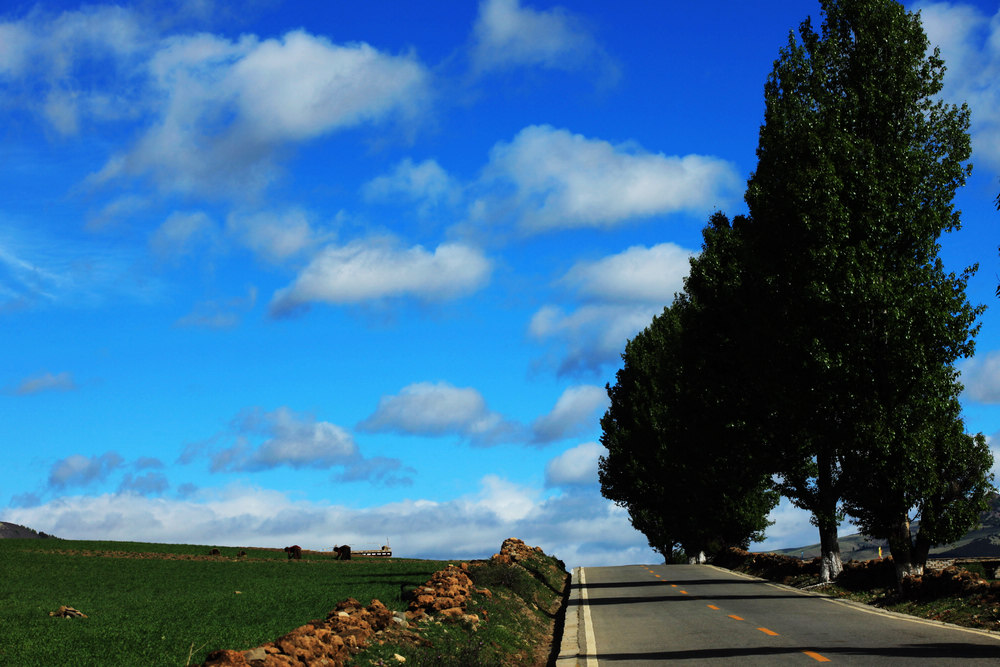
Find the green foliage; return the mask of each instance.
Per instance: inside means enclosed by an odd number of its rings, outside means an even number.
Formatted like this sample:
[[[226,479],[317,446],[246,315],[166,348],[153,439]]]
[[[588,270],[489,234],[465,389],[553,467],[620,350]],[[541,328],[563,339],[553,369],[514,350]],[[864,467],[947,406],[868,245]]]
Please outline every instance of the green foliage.
[[[752,223],[745,226],[749,283],[747,294],[756,315],[746,328],[763,349],[746,357],[758,367],[753,395],[763,397],[755,412],[779,465],[783,493],[814,514],[827,550],[836,549],[836,520],[839,500],[870,536],[889,538],[898,561],[916,545],[909,544],[908,513],[915,506],[929,526],[943,527],[950,515],[956,531],[984,498],[984,473],[978,453],[971,463],[957,452],[971,452],[956,409],[959,390],[953,363],[972,353],[980,308],[967,303],[965,286],[975,267],[957,275],[945,271],[938,256],[940,234],[961,227],[952,199],[969,174],[969,110],[939,101],[945,67],[936,49],[931,53],[918,16],[892,0],[822,0],[823,22],[818,34],[807,19],[783,50],[765,87],[766,110],[757,153],[759,162],[745,193]],[[956,496],[943,488],[956,478],[968,479]],[[924,540],[941,539],[927,532]]]
[[[738,261],[740,245],[728,219],[720,213],[713,216],[705,230],[702,254],[693,261],[684,292],[647,327],[627,344],[615,385],[607,388],[612,403],[602,420],[602,442],[609,452],[601,459],[599,471],[603,495],[628,509],[633,526],[644,533],[653,548],[668,558],[679,543],[687,553],[713,552],[730,545],[746,545],[752,540],[762,539],[769,511],[777,503],[764,458],[758,456],[744,418],[744,390],[734,361],[741,352]]]
[[[381,667],[401,664],[392,657],[398,653],[407,659],[405,665],[469,667],[538,664],[538,651],[543,639],[548,637],[568,582],[568,575],[560,561],[542,553],[514,564],[497,562],[493,560],[472,563],[468,572],[476,587],[490,589],[491,596],[474,594],[467,611],[481,618],[477,625],[453,621],[435,622],[420,627],[420,643],[389,639],[385,643],[371,645],[355,657],[352,664],[361,667]]]
[[[400,597],[401,586],[421,583],[445,564],[434,561],[359,559],[341,563],[320,555],[290,563],[282,551],[250,550],[247,559],[228,558],[195,560],[68,555],[60,549],[206,556],[211,546],[41,540],[0,540],[0,664],[31,666],[60,664],[93,665],[185,664],[203,660],[209,651],[221,648],[246,649],[272,640],[313,618],[323,618],[339,601],[351,596],[366,602],[375,597],[394,610],[406,608]],[[89,615],[86,619],[62,619],[48,616],[61,605],[70,605]],[[234,557],[238,549],[221,547],[222,551]]]

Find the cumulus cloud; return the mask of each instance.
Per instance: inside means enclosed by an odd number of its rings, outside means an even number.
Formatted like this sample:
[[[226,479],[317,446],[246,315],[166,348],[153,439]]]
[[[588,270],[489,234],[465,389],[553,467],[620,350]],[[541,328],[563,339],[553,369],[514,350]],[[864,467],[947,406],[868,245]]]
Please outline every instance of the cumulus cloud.
[[[609,402],[606,392],[602,387],[591,385],[582,385],[567,388],[562,394],[551,412],[535,420],[531,425],[532,439],[535,443],[549,443],[575,436],[597,427],[597,413],[604,410]]]
[[[705,214],[733,199],[739,190],[740,180],[733,165],[719,158],[698,155],[674,156],[650,153],[635,145],[611,143],[543,125],[526,127],[509,143],[500,142],[493,148],[480,186],[491,190],[471,205],[471,217],[489,220],[499,211],[512,212],[522,231],[529,233],[572,228],[610,228],[629,220],[684,211]]]
[[[141,64],[153,39],[140,17],[131,9],[108,5],[94,5],[54,15],[37,8],[22,19],[0,23],[0,75],[6,79],[0,99],[13,104],[22,104],[48,122],[50,128],[64,135],[77,134],[82,122],[117,120],[135,114],[142,106],[134,95],[135,82],[142,79]],[[106,83],[109,79],[118,82],[117,90],[107,90]],[[106,79],[95,73],[107,71],[112,70]],[[102,68],[90,67],[96,61],[101,61]]]
[[[14,393],[18,395],[30,395],[50,391],[71,391],[77,388],[71,373],[67,372],[61,372],[57,374],[46,372],[41,374],[23,379],[14,390]]]
[[[562,358],[556,364],[559,375],[574,375],[598,372],[604,365],[617,363],[628,339],[649,325],[653,317],[672,301],[675,293],[681,290],[690,268],[690,260],[696,253],[671,243],[663,243],[651,247],[633,246],[620,253],[598,259],[578,262],[555,283],[570,289],[579,304],[563,306],[546,305],[537,310],[529,323],[529,334],[540,341],[546,342],[561,350]]]
[[[991,17],[972,4],[922,1],[915,4],[912,8],[920,11],[924,28],[932,45],[939,47],[947,67],[943,95],[952,103],[968,103],[971,110],[971,130],[974,153],[973,158],[985,159],[996,168],[1000,168],[1000,10]]]
[[[419,245],[404,249],[385,239],[373,239],[365,241],[355,241],[341,246],[331,245],[322,249],[302,271],[292,285],[276,292],[271,304],[271,313],[275,316],[286,315],[312,302],[323,302],[333,304],[348,304],[391,297],[412,296],[427,300],[445,300],[467,295],[479,289],[488,281],[493,265],[478,249],[458,243],[445,243],[430,251]]]
[[[263,211],[250,214],[233,213],[228,216],[226,223],[226,230],[229,235],[242,245],[253,251],[256,255],[274,263],[280,263],[301,254],[314,247],[327,237],[326,233],[316,229],[305,211],[296,208],[281,212],[273,212]]]
[[[413,470],[390,458],[364,458],[351,433],[336,424],[315,419],[312,415],[295,412],[284,406],[272,411],[253,408],[244,411],[233,420],[227,432],[217,434],[205,441],[189,444],[178,459],[179,463],[187,464],[202,458],[209,459],[211,472],[257,472],[279,468],[334,470],[334,479],[342,481],[358,481],[363,479],[386,484],[407,484]],[[232,442],[229,446],[219,447],[218,442]]]
[[[505,419],[502,415],[490,410],[480,392],[471,387],[459,388],[445,382],[432,383],[422,382],[406,386],[396,395],[382,397],[374,413],[358,425],[360,430],[427,436],[458,435],[477,445],[487,446],[516,439],[522,431],[518,425]]]
[[[961,375],[960,380],[965,387],[964,395],[971,400],[983,403],[1000,403],[1000,351],[991,351],[982,356],[977,355],[958,364]]]
[[[279,38],[262,40],[248,34],[235,41],[209,34],[163,37],[144,63],[146,97],[157,100],[158,115],[131,150],[113,156],[89,181],[96,185],[124,177],[151,177],[163,191],[216,196],[221,192],[245,194],[261,190],[278,175],[276,160],[281,149],[345,128],[397,118],[409,119],[416,116],[428,98],[428,74],[413,56],[385,54],[365,43],[338,44],[298,29]]]
[[[334,543],[380,546],[388,536],[394,553],[407,557],[442,559],[487,557],[498,550],[503,540],[514,535],[564,560],[570,568],[577,565],[609,565],[662,561],[647,547],[645,538],[630,526],[626,512],[600,497],[596,491],[543,497],[537,489],[521,486],[496,476],[485,476],[477,492],[445,502],[410,500],[361,509],[295,500],[280,492],[236,485],[220,489],[200,489],[182,500],[144,497],[128,493],[58,498],[39,506],[8,508],[3,519],[70,539],[128,540],[244,546],[279,547],[294,542],[313,549],[330,549]]]
[[[562,486],[593,485],[598,483],[598,470],[599,458],[607,452],[599,443],[589,442],[574,446],[548,462],[545,469],[545,483],[547,487]]]
[[[207,214],[201,211],[174,212],[157,228],[151,236],[149,242],[150,247],[154,254],[163,259],[175,258],[189,253],[198,242],[211,242],[217,235],[217,229],[215,224]]]
[[[295,468],[313,468],[324,469],[350,462],[358,456],[358,449],[351,435],[344,429],[329,422],[318,421],[307,415],[299,415],[282,406],[275,411],[267,412],[257,408],[247,411],[238,417],[234,424],[235,431],[239,434],[235,445],[212,455],[212,471],[258,471],[284,466]],[[264,440],[258,445],[253,445],[251,440],[261,436]]]
[[[666,304],[671,302],[674,294],[682,289],[684,279],[689,272],[690,260],[696,253],[672,243],[663,243],[651,247],[633,246],[622,252],[593,261],[581,261],[574,265],[560,281],[588,299],[612,302],[634,301]]]
[[[561,69],[577,69],[596,60],[604,61],[607,67],[611,65],[584,24],[573,14],[560,7],[543,11],[521,6],[520,0],[483,0],[479,6],[479,13],[473,28],[474,41],[472,55],[473,70],[477,73],[520,66],[537,66]]]
[[[114,452],[108,452],[102,455],[90,457],[77,454],[67,457],[56,462],[50,469],[48,480],[48,485],[53,489],[60,490],[73,486],[85,486],[95,482],[104,481],[110,473],[121,466],[124,461],[121,456]]]
[[[388,199],[400,195],[408,199],[423,202],[425,213],[429,206],[444,204],[456,204],[459,200],[461,193],[460,187],[436,161],[431,159],[415,164],[411,159],[407,158],[398,164],[391,173],[374,178],[363,186],[362,192],[367,199],[372,200]]]
[[[164,474],[159,472],[148,472],[141,475],[129,473],[125,475],[118,488],[118,493],[129,493],[138,494],[144,496],[151,496],[160,495],[166,492],[169,488],[169,482]]]
[[[569,311],[558,306],[549,305],[541,307],[531,318],[528,329],[530,335],[542,342],[552,343],[557,349],[555,360],[543,362],[555,366],[558,376],[573,376],[599,373],[604,366],[618,362],[628,339],[649,325],[654,315],[662,311],[663,305],[598,303],[585,305]]]

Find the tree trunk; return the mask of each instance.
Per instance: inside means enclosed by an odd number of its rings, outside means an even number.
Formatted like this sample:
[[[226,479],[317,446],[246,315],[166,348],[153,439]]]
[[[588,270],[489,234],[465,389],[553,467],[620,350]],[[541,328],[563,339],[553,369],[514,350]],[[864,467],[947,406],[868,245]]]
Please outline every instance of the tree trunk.
[[[821,564],[820,581],[829,582],[835,579],[843,569],[837,533],[837,524],[835,519],[825,520],[819,517],[818,521],[819,525],[821,552]]]
[[[833,461],[831,456],[824,452],[818,458],[819,467],[817,496],[819,511],[814,513],[820,535],[821,555],[821,567],[820,580],[825,583],[834,580],[843,571],[837,532],[838,528],[837,511],[838,498],[833,488],[834,484],[833,475]]]
[[[889,545],[895,568],[897,588],[901,590],[903,577],[907,576],[922,575],[930,545],[926,543],[926,539],[918,539],[918,544],[914,545],[910,532],[910,524],[908,519],[904,519],[895,526],[888,539]]]

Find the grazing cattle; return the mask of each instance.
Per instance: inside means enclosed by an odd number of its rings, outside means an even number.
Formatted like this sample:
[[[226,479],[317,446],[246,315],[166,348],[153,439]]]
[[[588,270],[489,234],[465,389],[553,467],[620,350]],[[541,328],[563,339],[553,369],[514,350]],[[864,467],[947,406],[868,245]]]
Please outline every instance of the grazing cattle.
[[[301,547],[297,545],[292,545],[294,546],[285,547],[284,550],[288,555],[288,559],[291,560],[293,559],[297,560],[301,559]]]
[[[337,560],[351,560],[351,547],[348,545],[341,545],[343,546],[334,547],[333,551],[337,554]]]
[[[214,548],[210,550],[209,555],[216,556],[220,555],[221,553],[219,549],[218,548]]]

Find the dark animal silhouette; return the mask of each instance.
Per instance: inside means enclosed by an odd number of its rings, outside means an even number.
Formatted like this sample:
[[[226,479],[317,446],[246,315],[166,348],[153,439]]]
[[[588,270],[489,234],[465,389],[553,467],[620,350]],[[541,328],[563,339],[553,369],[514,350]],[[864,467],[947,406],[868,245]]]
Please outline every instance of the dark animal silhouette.
[[[245,550],[240,550],[237,555],[238,558],[241,558],[246,556],[247,554]]]
[[[341,545],[343,546],[334,547],[333,551],[337,554],[337,560],[351,560],[351,549],[349,545]]]
[[[210,550],[209,555],[216,556],[220,555],[221,553],[219,549],[218,548],[214,548]]]
[[[288,555],[288,559],[290,560],[294,559],[297,560],[301,559],[301,547],[298,545],[292,545],[294,546],[285,547],[284,550]]]

